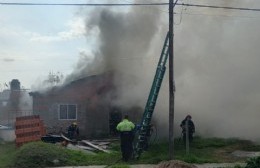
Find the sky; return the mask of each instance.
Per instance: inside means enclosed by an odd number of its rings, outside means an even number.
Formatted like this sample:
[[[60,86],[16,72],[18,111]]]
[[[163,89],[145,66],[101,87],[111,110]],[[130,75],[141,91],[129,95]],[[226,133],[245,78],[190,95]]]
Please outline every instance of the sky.
[[[79,53],[86,50],[91,50],[92,46],[94,42],[90,38],[86,39],[84,35],[86,34],[84,19],[87,17],[80,14],[81,9],[79,7],[71,6],[10,6],[0,5],[0,21],[1,25],[0,30],[0,60],[1,64],[0,71],[0,82],[3,90],[3,84],[8,83],[13,79],[19,79],[21,83],[25,88],[30,89],[33,84],[42,78],[46,77],[50,71],[55,72],[60,72],[65,75],[65,76],[71,72],[79,57]],[[54,3],[54,1],[42,0],[32,2],[47,3]],[[76,1],[69,0],[64,1],[55,1],[57,3],[61,2],[68,3],[73,3]],[[84,3],[87,1],[77,1],[77,3]],[[18,1],[21,2],[31,2],[33,1]],[[16,2],[14,1],[2,1],[5,2]]]
[[[66,76],[76,76],[102,67],[102,63],[106,63],[107,68],[114,68],[130,76],[118,76],[117,81],[119,92],[117,105],[128,107],[136,105],[144,107],[156,68],[157,62],[168,27],[168,16],[167,7],[133,7],[105,8],[57,6],[53,7],[41,6],[2,6],[0,8],[0,73],[0,85],[15,79],[19,79],[22,86],[29,89],[47,76],[50,71],[62,73]],[[175,98],[175,130],[181,131],[177,124],[188,114],[192,115],[197,129],[197,135],[203,135],[223,137],[238,137],[260,141],[260,137],[253,130],[260,127],[260,108],[259,104],[260,94],[259,88],[260,84],[260,46],[260,12],[187,7],[177,6],[175,11],[174,62],[176,88]],[[160,125],[160,133],[167,132],[168,114],[168,73],[166,73],[156,107],[154,117]],[[198,4],[255,8],[260,8],[260,2],[256,0],[180,0],[180,2]],[[102,1],[95,2],[114,2],[127,3],[132,1],[127,0],[109,1]],[[50,0],[39,0],[36,2],[55,2]],[[76,1],[70,0],[61,1],[54,1],[71,3]],[[139,2],[147,2],[147,0],[135,0]],[[79,3],[88,1],[77,1]]]

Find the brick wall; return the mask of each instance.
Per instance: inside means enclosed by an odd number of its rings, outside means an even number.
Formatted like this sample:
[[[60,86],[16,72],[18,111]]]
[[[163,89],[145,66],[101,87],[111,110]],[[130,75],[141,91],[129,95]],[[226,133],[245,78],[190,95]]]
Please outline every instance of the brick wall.
[[[43,119],[45,124],[47,127],[47,132],[51,132],[58,133],[61,131],[65,132],[68,126],[73,122],[77,122],[80,129],[80,135],[84,137],[95,137],[109,133],[109,116],[110,104],[109,99],[105,99],[111,88],[111,80],[106,76],[99,76],[97,77],[93,77],[90,79],[87,78],[75,81],[61,88],[54,88],[46,93],[42,94],[39,93],[35,94],[31,94],[33,97],[33,113],[39,115]],[[58,116],[59,112],[59,104],[77,104],[77,120],[59,120]]]
[[[42,136],[46,135],[46,132],[43,121],[41,120],[40,119],[39,115],[33,115],[29,116],[17,117],[16,120],[15,124],[16,146],[18,146],[18,147],[28,142],[36,141],[40,140]]]

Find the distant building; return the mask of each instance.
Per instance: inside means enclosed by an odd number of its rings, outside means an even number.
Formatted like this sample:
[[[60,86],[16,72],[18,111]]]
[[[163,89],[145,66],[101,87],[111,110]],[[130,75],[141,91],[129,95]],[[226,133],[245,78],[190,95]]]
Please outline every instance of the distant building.
[[[32,107],[30,106],[31,102],[31,100],[23,100],[26,96],[29,97],[26,89],[21,89],[19,80],[17,79],[13,79],[10,83],[10,89],[6,89],[1,92],[0,93],[0,124],[2,125],[6,125],[12,127],[13,127],[15,122],[15,118],[19,116],[30,115],[32,114]]]
[[[11,91],[9,90],[3,90],[3,92],[0,92],[0,124],[4,125],[8,125],[8,120],[9,122],[8,115],[8,105],[7,107],[9,100]]]

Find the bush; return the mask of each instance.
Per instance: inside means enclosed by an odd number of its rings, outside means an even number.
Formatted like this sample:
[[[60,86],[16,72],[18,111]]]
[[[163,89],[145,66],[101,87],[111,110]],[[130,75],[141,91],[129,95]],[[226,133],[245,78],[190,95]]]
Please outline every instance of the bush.
[[[19,148],[15,155],[14,163],[13,167],[26,168],[44,167],[51,166],[63,166],[67,164],[69,158],[69,154],[65,148],[60,147],[53,144],[49,144],[41,142],[34,142],[23,145],[21,148]]]
[[[246,163],[247,163],[246,167],[244,168],[259,168],[260,166],[260,157],[256,157],[248,159]]]

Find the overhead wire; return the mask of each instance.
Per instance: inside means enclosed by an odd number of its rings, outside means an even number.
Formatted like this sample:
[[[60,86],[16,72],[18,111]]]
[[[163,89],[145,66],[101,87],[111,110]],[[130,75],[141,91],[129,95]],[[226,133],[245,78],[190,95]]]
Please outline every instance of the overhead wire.
[[[0,5],[10,5],[27,6],[153,6],[164,5],[168,5],[168,3],[30,3],[12,2],[0,2]]]
[[[182,21],[182,15],[183,17],[182,13],[183,15],[183,10],[187,10],[183,8],[185,7],[183,6],[182,5],[181,13],[179,13],[180,14],[180,18],[179,23],[173,23],[176,25],[180,25]],[[177,14],[177,13],[175,13],[173,14]]]
[[[168,14],[170,12],[156,8],[154,8],[152,9],[159,11],[157,12],[167,13]],[[125,2],[132,3],[130,1],[126,0],[120,0]],[[153,5],[153,7],[154,7],[154,6]]]
[[[174,13],[178,15],[179,15],[183,14],[181,15],[192,15],[197,16],[195,15],[200,16],[204,16],[217,17],[221,17],[234,18],[249,19],[260,19],[260,17],[247,16],[237,15],[230,15],[216,14],[212,14],[198,13],[194,13],[185,12],[181,13]]]
[[[169,5],[169,3],[165,2],[155,3],[30,3],[12,2],[0,2],[0,5],[9,5],[28,6],[160,6]],[[182,3],[175,3],[174,6],[177,5],[181,5],[189,7],[193,7],[210,8],[220,9],[235,10],[251,11],[255,11],[259,12],[260,10],[260,8],[254,8],[236,7],[226,6],[208,5],[200,4]]]
[[[250,11],[255,11],[259,12],[260,10],[260,8],[252,8],[236,7],[225,6],[209,5],[195,4],[187,3],[179,3],[175,5],[181,5],[189,7],[195,7],[208,8],[223,9],[231,10],[235,10]]]

